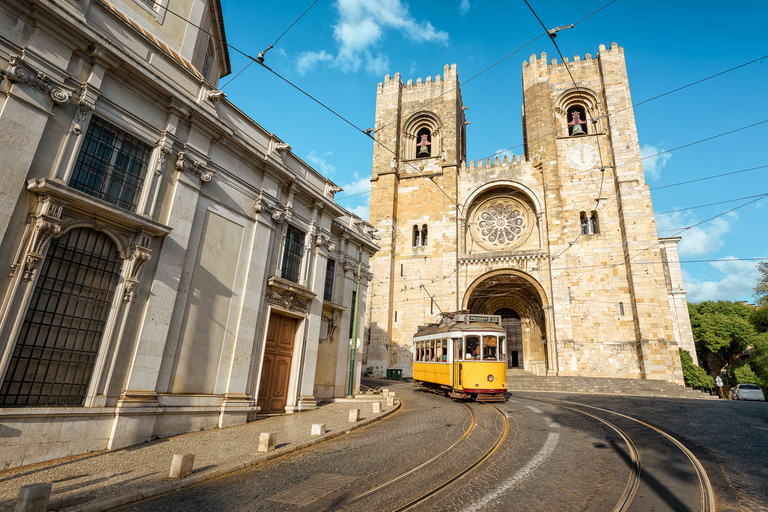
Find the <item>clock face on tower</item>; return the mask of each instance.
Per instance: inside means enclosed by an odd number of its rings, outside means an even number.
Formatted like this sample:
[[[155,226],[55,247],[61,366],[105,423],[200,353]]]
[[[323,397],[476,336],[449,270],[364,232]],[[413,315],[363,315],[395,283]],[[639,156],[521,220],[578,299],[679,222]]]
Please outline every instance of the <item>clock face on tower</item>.
[[[598,151],[591,145],[584,143],[579,143],[568,150],[567,157],[567,161],[572,168],[579,170],[587,170],[593,168],[599,159]]]

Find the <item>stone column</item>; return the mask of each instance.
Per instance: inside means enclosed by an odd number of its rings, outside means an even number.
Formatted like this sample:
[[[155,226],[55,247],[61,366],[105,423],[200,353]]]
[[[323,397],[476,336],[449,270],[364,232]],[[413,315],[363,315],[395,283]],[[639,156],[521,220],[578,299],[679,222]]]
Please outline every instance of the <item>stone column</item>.
[[[4,77],[11,84],[0,107],[0,160],[3,164],[3,185],[0,189],[0,242],[4,238],[15,207],[24,188],[34,158],[49,118],[53,115],[53,107],[69,103],[70,94],[59,84],[43,73],[26,64],[20,56],[10,56],[10,64]]]

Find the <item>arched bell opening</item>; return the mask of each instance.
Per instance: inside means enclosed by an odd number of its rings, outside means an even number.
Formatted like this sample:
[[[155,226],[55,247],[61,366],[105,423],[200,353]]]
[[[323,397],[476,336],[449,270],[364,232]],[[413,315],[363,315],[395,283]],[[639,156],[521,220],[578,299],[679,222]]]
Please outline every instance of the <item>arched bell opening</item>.
[[[425,127],[419,130],[416,137],[417,142],[416,147],[416,158],[429,158],[431,155],[431,147],[432,143],[431,138],[431,130]]]
[[[526,275],[512,271],[499,271],[479,278],[469,288],[465,296],[464,308],[478,314],[493,314],[502,316],[502,324],[507,331],[507,368],[521,368],[537,375],[546,375],[548,367],[546,339],[546,321],[544,313],[546,299],[540,286],[531,278]]]

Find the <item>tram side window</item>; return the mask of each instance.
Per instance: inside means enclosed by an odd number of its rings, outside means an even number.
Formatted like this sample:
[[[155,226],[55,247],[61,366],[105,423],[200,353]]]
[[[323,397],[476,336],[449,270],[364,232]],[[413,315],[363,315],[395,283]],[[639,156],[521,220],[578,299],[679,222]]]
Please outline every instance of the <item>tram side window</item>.
[[[441,342],[442,346],[442,356],[440,360],[445,363],[448,359],[448,340],[444,338]]]
[[[463,359],[464,354],[463,347],[463,339],[459,338],[454,341],[456,342],[455,343],[454,360],[459,360]]]
[[[483,337],[483,360],[488,361],[493,361],[497,360],[497,336],[487,335]]]
[[[480,336],[468,336],[465,338],[465,342],[466,350],[465,359],[469,360],[478,359],[480,358]]]
[[[500,361],[504,361],[506,360],[505,355],[505,346],[506,348],[505,336],[499,336],[499,341],[498,360]]]
[[[437,340],[436,342],[437,346],[436,353],[436,357],[435,361],[440,363],[443,359],[444,349],[442,344],[442,340]]]

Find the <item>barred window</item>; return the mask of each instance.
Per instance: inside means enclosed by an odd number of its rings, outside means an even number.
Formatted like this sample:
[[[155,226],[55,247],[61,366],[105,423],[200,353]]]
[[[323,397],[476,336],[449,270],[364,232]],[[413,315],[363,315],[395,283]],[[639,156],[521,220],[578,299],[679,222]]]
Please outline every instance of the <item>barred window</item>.
[[[70,181],[69,186],[122,208],[133,211],[136,205],[147,168],[151,151],[151,147],[109,123],[94,117],[90,123]]]
[[[101,233],[85,228],[75,229],[52,241],[46,257],[4,380],[0,388],[0,407],[43,406],[83,406],[117,283],[122,263],[112,239]]]
[[[299,281],[304,243],[305,233],[293,226],[289,225],[287,230],[283,260],[281,277],[290,281],[297,282]]]
[[[333,290],[335,267],[335,261],[329,258],[327,261],[325,281],[324,294],[324,301],[332,301],[333,297]]]

